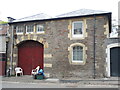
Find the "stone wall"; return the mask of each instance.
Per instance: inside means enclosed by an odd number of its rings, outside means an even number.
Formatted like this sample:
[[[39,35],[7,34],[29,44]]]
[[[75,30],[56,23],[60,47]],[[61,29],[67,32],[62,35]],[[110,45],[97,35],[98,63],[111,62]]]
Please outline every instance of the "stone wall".
[[[34,40],[44,44],[44,70],[46,74],[47,75],[51,77],[58,78],[68,78],[72,77],[87,78],[92,78],[94,74],[94,59],[93,48],[94,41],[93,43],[94,29],[95,29],[95,39],[96,37],[95,44],[95,49],[96,47],[95,56],[96,60],[95,65],[96,71],[96,77],[104,77],[105,75],[105,57],[106,59],[105,52],[105,47],[107,47],[103,44],[107,41],[106,40],[109,30],[108,29],[108,21],[106,16],[97,16],[95,21],[95,18],[91,16],[91,17],[74,18],[68,19],[51,20],[43,21],[21,23],[13,24],[15,26],[19,25],[19,24],[23,25],[32,24],[40,24],[44,25],[45,31],[45,33],[41,34],[34,33],[32,34],[26,34],[24,29],[24,34],[20,35],[17,35],[17,38],[14,38],[13,57],[13,71],[15,66],[17,66],[18,56],[17,52],[18,50],[17,45],[21,42],[27,40]],[[85,45],[85,57],[86,61],[84,65],[75,64],[71,64],[69,58],[69,53],[70,53],[68,49],[72,43],[73,44],[75,43],[80,43]],[[75,40],[71,38],[70,33],[71,28],[70,23],[73,21],[80,21],[78,20],[83,20],[84,22],[85,34],[84,38]],[[9,42],[8,57],[8,66],[10,62],[10,46],[11,44]],[[11,23],[10,27],[13,25]]]

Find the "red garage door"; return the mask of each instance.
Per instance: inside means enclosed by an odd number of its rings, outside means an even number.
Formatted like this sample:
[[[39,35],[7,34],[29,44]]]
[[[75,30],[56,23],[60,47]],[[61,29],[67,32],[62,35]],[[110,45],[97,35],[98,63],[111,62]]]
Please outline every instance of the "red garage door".
[[[42,70],[43,68],[43,44],[40,43],[35,41],[24,41],[26,42],[22,42],[18,47],[18,66],[22,68],[23,69],[24,75],[30,75],[32,70],[33,69],[37,67],[38,65],[41,66]]]

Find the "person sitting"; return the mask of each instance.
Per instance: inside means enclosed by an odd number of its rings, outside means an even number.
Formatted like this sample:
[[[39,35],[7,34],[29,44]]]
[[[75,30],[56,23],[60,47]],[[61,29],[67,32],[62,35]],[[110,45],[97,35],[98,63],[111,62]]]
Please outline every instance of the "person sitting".
[[[40,69],[38,72],[38,74],[40,74],[44,76],[44,72],[43,69]]]
[[[44,80],[46,77],[45,77],[43,69],[39,69],[38,74],[43,75]]]

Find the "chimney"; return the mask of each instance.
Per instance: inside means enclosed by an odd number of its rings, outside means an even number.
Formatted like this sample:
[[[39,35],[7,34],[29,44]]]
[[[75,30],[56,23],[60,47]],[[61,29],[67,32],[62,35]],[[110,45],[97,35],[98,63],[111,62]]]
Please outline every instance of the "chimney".
[[[11,22],[15,20],[15,19],[11,17],[6,17],[8,18],[8,22]]]

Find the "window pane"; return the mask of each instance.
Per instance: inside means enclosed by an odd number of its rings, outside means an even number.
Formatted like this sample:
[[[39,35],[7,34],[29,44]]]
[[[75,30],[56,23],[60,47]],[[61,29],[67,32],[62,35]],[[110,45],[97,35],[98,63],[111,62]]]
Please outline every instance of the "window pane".
[[[16,31],[18,33],[23,33],[23,31],[24,27],[22,26],[17,26]]]
[[[75,22],[74,25],[74,34],[82,34],[82,23],[80,22]]]
[[[73,61],[83,61],[83,47],[78,46],[74,46],[73,49]]]
[[[45,31],[44,30],[44,29],[42,25],[37,25],[37,32]]]
[[[33,30],[34,26],[32,25],[28,25],[27,28],[27,32],[33,32]]]

